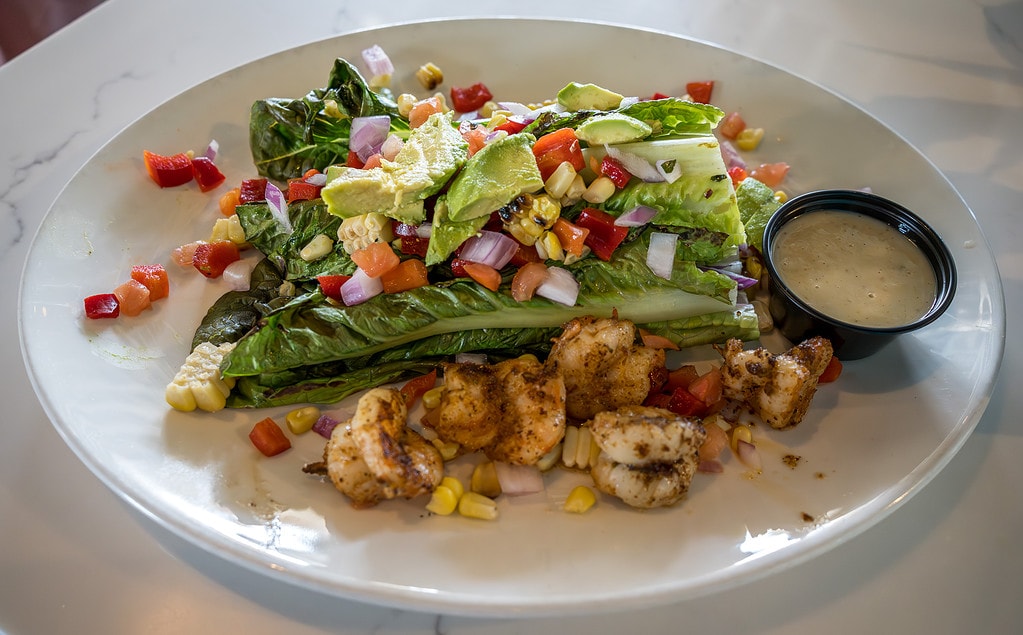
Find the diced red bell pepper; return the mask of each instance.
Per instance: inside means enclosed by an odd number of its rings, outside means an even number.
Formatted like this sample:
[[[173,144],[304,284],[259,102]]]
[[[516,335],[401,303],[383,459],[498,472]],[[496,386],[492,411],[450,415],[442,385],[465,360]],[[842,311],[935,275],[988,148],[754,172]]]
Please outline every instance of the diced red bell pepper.
[[[584,170],[585,162],[580,143],[573,129],[569,128],[562,128],[537,138],[532,149],[542,178],[545,182],[550,176],[563,162],[568,161],[578,171]]]
[[[265,200],[266,196],[265,193],[268,180],[265,178],[254,178],[252,179],[246,179],[241,182],[239,200],[241,204],[251,203]]]
[[[192,159],[185,153],[180,153],[168,156],[157,154],[144,149],[143,154],[145,166],[151,178],[162,188],[173,187],[185,184],[193,179]]]
[[[660,92],[656,92],[648,99],[651,100],[657,100],[669,98],[669,97],[670,96]]]
[[[208,278],[216,278],[221,276],[228,265],[240,259],[240,250],[231,240],[219,240],[210,242],[204,242],[197,245],[192,258],[192,265],[201,273]]]
[[[594,254],[604,261],[609,261],[614,251],[628,235],[628,228],[614,225],[615,217],[601,210],[587,207],[583,209],[575,221],[575,225],[590,230],[585,240],[585,244],[590,247]]]
[[[485,85],[481,83],[476,83],[468,87],[453,87],[449,90],[452,102],[452,108],[456,111],[462,113],[474,111],[482,107],[485,103],[493,98],[493,95]]]
[[[364,162],[360,159],[358,155],[355,151],[349,150],[348,154],[346,158],[345,166],[358,169],[362,169],[364,166]]]
[[[336,274],[324,274],[316,277],[318,282],[324,295],[342,303],[341,286],[352,277],[348,275]]]
[[[615,185],[619,189],[624,188],[628,183],[632,176],[625,168],[620,161],[610,155],[606,155],[602,160],[600,166],[600,174],[609,178]]]
[[[288,180],[288,185],[286,197],[288,202],[299,200],[313,200],[320,197],[322,186],[314,185],[301,178],[297,178]]]
[[[169,280],[167,272],[163,265],[159,264],[150,264],[146,265],[136,265],[131,268],[131,278],[146,286],[149,291],[151,302],[169,296]]]
[[[705,104],[710,104],[712,92],[714,85],[714,81],[700,81],[698,82],[690,82],[686,84],[686,90],[693,102]]]
[[[191,164],[193,176],[202,192],[207,192],[221,185],[226,179],[225,175],[222,173],[212,160],[205,156],[192,158]]]
[[[265,456],[271,457],[281,453],[291,448],[291,442],[277,423],[272,418],[267,417],[254,425],[248,436],[253,445]]]
[[[494,131],[503,131],[508,133],[509,135],[518,133],[526,127],[527,123],[518,118],[510,117],[504,123],[500,124],[494,128]]]
[[[84,298],[84,307],[87,317],[91,319],[116,318],[119,316],[119,303],[115,294],[111,293],[103,293],[90,296]]]
[[[527,246],[520,243],[516,252],[508,263],[515,267],[521,267],[531,262],[543,262],[539,254],[534,246]]]
[[[411,408],[424,394],[435,386],[437,378],[437,370],[433,369],[431,372],[412,379],[405,383],[400,389],[400,393],[407,407]]]
[[[732,180],[733,186],[738,186],[748,175],[746,170],[742,165],[731,166],[727,171]]]

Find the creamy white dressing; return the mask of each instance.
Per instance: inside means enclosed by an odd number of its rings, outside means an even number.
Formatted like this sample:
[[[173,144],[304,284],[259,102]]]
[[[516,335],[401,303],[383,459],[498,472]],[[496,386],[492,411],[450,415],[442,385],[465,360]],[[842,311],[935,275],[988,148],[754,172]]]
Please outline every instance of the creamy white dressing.
[[[896,327],[915,321],[930,309],[935,299],[937,283],[933,269],[924,253],[905,236],[883,221],[857,212],[824,210],[801,215],[784,224],[773,241],[772,258],[777,274],[790,290],[807,304],[829,316],[848,323],[871,327]]]

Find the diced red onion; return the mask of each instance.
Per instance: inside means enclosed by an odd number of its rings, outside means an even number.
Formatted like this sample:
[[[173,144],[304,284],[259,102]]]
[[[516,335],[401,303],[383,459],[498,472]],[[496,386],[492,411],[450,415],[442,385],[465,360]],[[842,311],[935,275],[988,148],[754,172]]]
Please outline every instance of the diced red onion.
[[[567,306],[574,306],[579,295],[579,283],[569,271],[561,267],[553,266],[548,268],[547,275],[543,282],[536,288],[535,294]]]
[[[649,223],[658,212],[656,209],[648,206],[640,205],[628,211],[615,219],[614,225],[624,227],[638,227]]]
[[[205,151],[204,156],[210,160],[211,162],[215,161],[217,154],[219,150],[219,143],[215,139],[211,139]]]
[[[312,174],[304,179],[306,183],[316,186],[322,186],[326,185],[327,179],[327,174],[320,172]]]
[[[429,222],[425,222],[415,227],[415,233],[417,237],[422,238],[430,238],[432,235],[432,224]]]
[[[242,259],[232,262],[223,271],[222,278],[225,282],[232,290],[241,291],[248,291],[250,287],[251,272],[254,265],[251,261]]]
[[[754,285],[759,281],[755,278],[753,278],[734,271],[726,267],[705,267],[704,270],[712,270],[728,277],[735,281],[739,290],[744,290]]]
[[[727,140],[720,140],[720,147],[723,160],[727,168],[737,167],[746,168],[746,163],[732,143]]]
[[[530,107],[520,102],[508,101],[498,102],[499,107],[512,113],[512,115],[521,116],[532,116],[534,112]]]
[[[681,168],[679,162],[675,159],[663,159],[655,161],[655,166],[659,174],[669,183],[673,183],[682,176]],[[664,169],[667,164],[670,164],[670,168]]]
[[[645,159],[639,156],[610,145],[604,145],[606,153],[619,161],[628,172],[646,182],[662,182],[665,180],[658,170]]]
[[[722,473],[724,470],[724,466],[719,460],[713,459],[701,459],[698,464],[697,471],[703,473]]]
[[[622,109],[631,106],[640,102],[642,100],[637,96],[625,96],[621,101],[618,106],[619,109]]]
[[[388,115],[374,115],[363,117],[356,117],[352,119],[350,135],[350,149],[355,152],[362,161],[366,161],[371,156],[380,152],[381,147],[388,135],[390,128],[390,119]]]
[[[382,281],[378,278],[373,278],[366,274],[361,268],[357,268],[351,278],[343,283],[340,290],[343,301],[345,305],[350,306],[362,303],[379,294],[383,291],[383,286]]]
[[[512,238],[499,232],[484,230],[465,241],[459,255],[461,259],[488,265],[499,270],[507,264],[518,250],[518,243]]]
[[[379,45],[375,45],[363,50],[361,54],[363,60],[366,64],[369,71],[372,76],[377,76],[392,75],[394,72],[394,67],[392,62],[384,50]]]
[[[544,485],[541,471],[534,465],[515,465],[495,460],[494,464],[497,477],[503,494],[511,496],[531,494],[543,491]]]
[[[651,271],[660,277],[670,280],[673,270],[678,235],[673,233],[659,232],[651,232],[646,262]]]
[[[396,134],[388,134],[381,146],[380,151],[382,158],[393,161],[398,153],[404,145],[404,140]]]
[[[457,353],[455,356],[455,363],[462,363],[486,364],[488,360],[487,355],[479,353]]]
[[[290,234],[294,231],[288,215],[286,198],[282,191],[273,183],[268,182],[265,191],[265,198],[272,214],[282,227],[284,233]]]
[[[762,461],[756,446],[743,440],[738,440],[736,446],[736,451],[739,459],[748,467],[756,471],[762,470]]]
[[[338,419],[326,413],[322,413],[312,427],[312,430],[325,438],[329,439],[330,438],[334,428],[341,423]]]

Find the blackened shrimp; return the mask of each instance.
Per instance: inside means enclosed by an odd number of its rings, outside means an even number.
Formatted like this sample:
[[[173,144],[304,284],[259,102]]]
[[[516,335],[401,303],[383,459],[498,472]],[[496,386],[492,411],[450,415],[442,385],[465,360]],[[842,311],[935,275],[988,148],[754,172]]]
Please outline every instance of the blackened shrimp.
[[[743,403],[772,428],[781,429],[797,425],[804,417],[817,388],[818,380],[830,361],[833,353],[831,342],[821,337],[813,337],[778,355],[771,355],[764,347],[744,351],[742,341],[731,339],[718,349],[724,360],[722,370],[723,396]]]
[[[441,440],[457,443],[466,451],[482,451],[491,460],[523,465],[535,464],[562,440],[565,430],[565,384],[561,376],[547,368],[534,357],[525,356],[490,365],[470,363],[444,365],[444,391],[437,415],[430,424]]]
[[[605,410],[613,410],[625,405],[642,403],[650,392],[650,372],[665,365],[664,350],[646,347],[637,342],[637,330],[632,322],[615,318],[597,318],[588,316],[574,319],[566,325],[562,334],[555,341],[545,365],[564,376],[566,391],[566,407],[568,418],[584,421]]]
[[[407,409],[399,390],[377,388],[369,391],[360,398],[352,419],[335,427],[325,448],[323,462],[307,466],[304,471],[316,473],[325,472],[337,489],[349,497],[354,507],[361,508],[370,507],[384,500],[399,497],[410,498],[433,491],[443,478],[443,461],[438,449],[407,425]]]

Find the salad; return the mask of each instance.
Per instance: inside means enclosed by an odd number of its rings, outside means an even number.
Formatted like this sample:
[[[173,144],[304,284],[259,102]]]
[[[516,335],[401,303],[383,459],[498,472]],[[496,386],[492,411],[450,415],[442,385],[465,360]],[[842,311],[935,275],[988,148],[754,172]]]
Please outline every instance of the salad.
[[[602,87],[571,82],[546,105],[496,102],[483,84],[452,91],[453,110],[439,94],[422,100],[370,85],[351,62],[336,59],[326,85],[298,98],[268,98],[252,104],[249,141],[258,177],[243,181],[231,210],[244,242],[264,256],[251,272],[248,288],[228,292],[210,308],[195,332],[192,349],[215,347],[228,392],[223,405],[236,408],[336,402],[355,392],[425,374],[456,355],[479,354],[498,361],[527,353],[544,355],[562,326],[577,316],[617,316],[637,324],[645,336],[680,347],[759,337],[757,315],[742,290],[756,281],[743,273],[741,255],[777,202],[772,189],[754,178],[737,179],[713,130],[729,117],[711,104],[657,94],[648,98],[626,97]],[[200,245],[203,260],[218,258]]]

